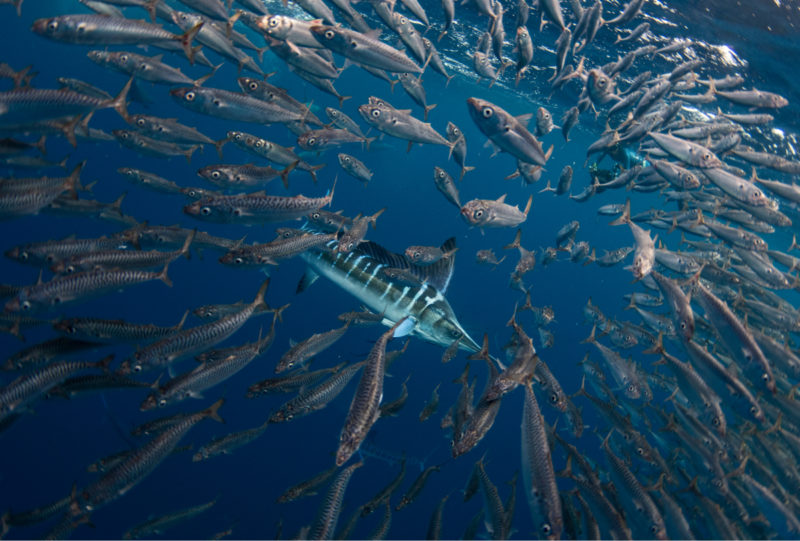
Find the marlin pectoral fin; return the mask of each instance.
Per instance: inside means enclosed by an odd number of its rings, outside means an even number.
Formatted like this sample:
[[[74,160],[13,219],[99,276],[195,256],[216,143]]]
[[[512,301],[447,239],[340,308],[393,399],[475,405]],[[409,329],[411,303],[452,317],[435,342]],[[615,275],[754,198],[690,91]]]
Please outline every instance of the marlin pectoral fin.
[[[299,282],[297,286],[296,293],[298,294],[302,292],[312,285],[316,280],[319,276],[319,274],[313,270],[308,268],[305,273]]]

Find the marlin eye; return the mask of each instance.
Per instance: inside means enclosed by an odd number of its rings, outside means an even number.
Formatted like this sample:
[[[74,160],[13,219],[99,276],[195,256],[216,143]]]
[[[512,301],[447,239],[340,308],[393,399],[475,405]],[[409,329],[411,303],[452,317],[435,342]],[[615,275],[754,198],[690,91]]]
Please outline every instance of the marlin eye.
[[[324,34],[325,38],[329,39],[333,39],[335,35],[334,31],[332,30],[327,30]]]
[[[193,101],[195,98],[196,97],[194,92],[188,92],[187,94],[186,92],[185,99],[188,101]]]
[[[206,215],[206,216],[211,214],[211,209],[208,207],[202,207],[201,210],[201,214]]]
[[[488,119],[489,118],[492,116],[493,112],[492,108],[488,107],[484,107],[482,111],[482,115],[483,117]]]

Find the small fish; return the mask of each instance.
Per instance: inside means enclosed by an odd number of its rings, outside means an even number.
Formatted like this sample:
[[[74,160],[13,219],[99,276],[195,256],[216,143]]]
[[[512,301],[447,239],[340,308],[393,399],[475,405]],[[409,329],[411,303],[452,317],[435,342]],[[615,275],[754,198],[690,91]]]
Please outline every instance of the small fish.
[[[524,210],[520,211],[518,207],[512,206],[504,203],[506,195],[504,195],[496,200],[491,200],[475,199],[468,202],[461,208],[461,215],[471,226],[488,227],[515,227],[526,221],[532,202],[532,197],[531,195]]]
[[[300,195],[291,197],[266,195],[263,191],[251,194],[225,195],[206,197],[184,207],[184,213],[201,220],[219,223],[235,223],[247,225],[289,220],[301,218],[310,212],[332,203],[333,189],[325,196],[320,198],[310,198]]]
[[[460,198],[459,193],[451,176],[442,168],[435,165],[433,178],[436,186],[448,201],[461,208]]]
[[[332,345],[342,337],[349,327],[350,323],[346,323],[345,326],[322,333],[318,333],[314,334],[302,342],[292,345],[288,351],[279,359],[275,369],[275,374],[297,367],[302,366],[307,360],[323,351]]]
[[[378,40],[355,31],[344,28],[320,25],[312,25],[309,30],[323,46],[348,58],[358,63],[393,72],[421,73],[422,69],[402,52],[389,46]]]
[[[449,257],[455,253],[458,249],[457,247],[447,252],[443,251],[442,247],[432,246],[411,246],[405,249],[405,255],[410,261],[416,265],[430,265],[440,260],[440,259]]]
[[[371,180],[374,173],[362,162],[353,156],[343,153],[339,153],[337,157],[340,165],[347,173],[366,184]]]
[[[499,148],[528,163],[544,166],[549,158],[552,151],[552,147],[545,153],[540,142],[527,130],[526,125],[532,115],[513,116],[498,106],[488,101],[473,97],[467,100],[468,108],[471,117],[481,131]]]

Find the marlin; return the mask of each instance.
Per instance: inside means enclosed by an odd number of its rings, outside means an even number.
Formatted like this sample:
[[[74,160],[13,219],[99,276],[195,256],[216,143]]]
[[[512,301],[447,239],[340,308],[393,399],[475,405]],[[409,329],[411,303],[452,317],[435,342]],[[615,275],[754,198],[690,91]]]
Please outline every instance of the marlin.
[[[454,257],[444,258],[432,265],[424,266],[414,265],[405,255],[392,253],[376,243],[366,241],[348,253],[339,252],[336,248],[339,240],[332,240],[322,247],[309,250],[301,255],[309,267],[298,287],[298,292],[303,290],[321,274],[354,296],[371,309],[383,316],[382,323],[390,327],[403,318],[408,318],[395,332],[394,336],[399,337],[411,334],[433,343],[447,347],[459,340],[459,348],[476,353],[482,349],[462,327],[444,295],[451,279],[454,266]],[[455,238],[449,238],[440,248],[445,252],[451,252],[456,249]],[[401,276],[381,270],[399,268],[408,271]]]

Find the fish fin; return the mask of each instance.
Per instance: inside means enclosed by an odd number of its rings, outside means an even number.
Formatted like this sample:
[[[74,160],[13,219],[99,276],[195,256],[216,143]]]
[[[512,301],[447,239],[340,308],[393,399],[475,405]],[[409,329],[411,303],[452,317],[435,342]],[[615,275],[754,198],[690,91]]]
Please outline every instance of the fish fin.
[[[225,400],[223,397],[207,409],[201,412],[206,416],[211,418],[220,423],[225,423],[224,419],[219,416],[218,411],[220,407],[224,404]]]
[[[395,338],[403,337],[409,335],[414,329],[416,325],[416,320],[412,318],[407,316],[398,322],[393,326],[394,331],[393,336]]]
[[[312,285],[316,280],[319,276],[316,272],[310,269],[307,269],[297,286],[296,293],[298,294],[302,292]]]
[[[532,113],[528,113],[526,114],[520,115],[515,117],[516,120],[522,124],[522,126],[527,128],[527,126],[529,122],[532,117]]]

